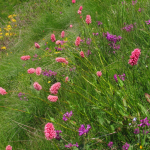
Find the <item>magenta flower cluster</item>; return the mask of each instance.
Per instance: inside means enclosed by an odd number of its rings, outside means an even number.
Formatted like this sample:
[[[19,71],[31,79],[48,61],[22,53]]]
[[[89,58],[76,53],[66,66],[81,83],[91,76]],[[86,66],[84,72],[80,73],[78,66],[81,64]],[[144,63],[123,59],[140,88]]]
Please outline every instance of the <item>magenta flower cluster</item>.
[[[146,126],[150,126],[149,119],[148,121],[147,117],[144,119],[140,120],[141,123],[137,126],[145,127]]]
[[[28,101],[28,98],[24,96],[25,94],[20,92],[18,95],[18,96],[20,100],[24,100]]]
[[[85,132],[86,134],[90,131],[88,130],[92,127],[89,125],[87,125],[87,129],[86,130],[84,124],[82,124],[79,129],[79,136],[83,135]]]
[[[130,145],[126,142],[125,145],[122,146],[122,150],[128,150]]]
[[[66,121],[71,117],[73,113],[72,112],[71,110],[69,114],[69,112],[66,112],[63,116],[63,120]]]
[[[122,30],[126,30],[128,32],[132,31],[133,27],[134,28],[133,24],[131,24],[130,25],[126,25],[126,26],[122,28]],[[134,23],[135,26],[137,24],[135,23]]]
[[[65,147],[70,148],[74,146],[78,147],[79,146],[78,143],[74,144],[73,144],[69,143],[71,144],[65,145]]]
[[[47,77],[52,76],[58,75],[56,74],[58,73],[50,70],[49,71],[45,69],[46,70],[41,73],[45,76],[49,76]]]
[[[118,76],[123,82],[125,79],[125,74],[121,75],[118,75]],[[117,75],[116,73],[114,76],[115,81],[118,82]]]
[[[58,140],[62,139],[61,138],[61,136],[59,134],[63,132],[60,130],[56,130],[56,137],[54,137]]]

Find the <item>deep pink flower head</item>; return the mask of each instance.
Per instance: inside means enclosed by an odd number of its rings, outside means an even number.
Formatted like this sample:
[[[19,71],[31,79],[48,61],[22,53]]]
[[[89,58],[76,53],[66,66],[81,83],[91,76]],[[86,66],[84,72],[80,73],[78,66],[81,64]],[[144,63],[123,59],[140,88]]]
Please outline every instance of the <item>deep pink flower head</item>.
[[[60,87],[61,87],[61,83],[60,82],[56,82],[58,83],[53,84],[49,90],[50,90],[51,94],[57,94]]]
[[[133,66],[133,65],[137,65],[137,62],[141,53],[140,51],[141,50],[137,48],[136,50],[135,48],[134,52],[133,50],[130,57],[131,59],[130,58],[128,63]]]
[[[81,5],[79,8],[80,12],[83,8]]]
[[[75,3],[77,1],[73,0],[72,1],[72,3]]]
[[[102,76],[102,72],[101,71],[97,71],[97,75],[98,77]]]
[[[40,45],[39,44],[35,42],[35,46],[36,48],[40,48]]]
[[[49,101],[54,102],[56,102],[58,100],[58,96],[49,95],[48,97],[47,97]]]
[[[88,25],[91,23],[91,17],[92,16],[88,15],[86,16],[86,20],[85,20]]]
[[[34,84],[33,85],[36,90],[40,91],[42,88],[42,87],[38,82],[34,82]]]
[[[56,41],[55,35],[53,33],[51,36],[51,41],[54,42]]]
[[[80,45],[80,40],[81,40],[79,36],[76,38],[75,45],[78,46]]]
[[[56,45],[58,45],[62,43],[60,42],[62,41],[58,40],[56,41]]]
[[[68,64],[68,62],[65,58],[61,57],[57,57],[56,60],[58,62],[59,62],[63,63]]]
[[[72,26],[74,25],[70,25],[70,28],[74,27]]]
[[[61,37],[64,38],[65,34],[65,32],[63,30],[61,33]]]
[[[45,131],[45,136],[47,140],[50,140],[56,137],[56,132],[53,124],[51,123],[47,123],[45,126],[45,130],[44,133]]]
[[[12,150],[12,146],[8,145],[6,148],[6,150]]]
[[[22,56],[21,59],[24,60],[29,60],[30,58],[30,56],[28,55],[24,56]]]
[[[35,71],[37,73],[35,74],[39,76],[40,75],[42,71],[41,67],[37,67]]]
[[[84,52],[82,51],[81,50],[80,55],[83,59],[84,57]]]
[[[65,82],[68,82],[69,77],[68,76],[65,78]]]
[[[35,73],[35,69],[33,68],[31,68],[27,70],[28,74],[32,74]]]
[[[1,87],[0,88],[0,94],[3,95],[7,94],[6,90]]]
[[[77,10],[79,11],[76,13],[81,14],[82,13],[81,10]]]

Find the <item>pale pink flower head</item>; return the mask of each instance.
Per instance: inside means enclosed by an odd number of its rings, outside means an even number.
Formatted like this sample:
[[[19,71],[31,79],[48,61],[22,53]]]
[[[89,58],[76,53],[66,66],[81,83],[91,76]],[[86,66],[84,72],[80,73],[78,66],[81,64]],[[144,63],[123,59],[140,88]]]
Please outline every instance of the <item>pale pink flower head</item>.
[[[42,88],[42,87],[38,82],[34,82],[34,84],[33,85],[36,90],[40,91]]]
[[[64,38],[65,34],[65,32],[63,30],[61,33],[61,38]]]
[[[70,28],[74,27],[72,26],[74,25],[70,25]]]
[[[92,16],[88,15],[86,16],[86,20],[85,20],[88,25],[91,23],[91,17]]]
[[[83,59],[84,57],[84,52],[82,51],[81,50],[80,55]]]
[[[6,90],[1,87],[0,88],[0,94],[3,95],[7,94]]]
[[[83,8],[81,5],[79,8],[80,12]]]
[[[56,102],[58,100],[58,96],[49,95],[48,97],[47,97],[49,101],[54,102]]]
[[[28,55],[24,56],[22,56],[21,59],[24,60],[29,60],[30,58],[30,56]]]
[[[37,73],[35,74],[39,76],[40,75],[42,71],[41,67],[37,67],[35,71]]]
[[[47,123],[45,126],[45,131],[44,129],[45,136],[47,140],[50,140],[56,137],[56,132],[53,124],[51,123]]]
[[[73,5],[76,1],[74,0],[72,0]]]
[[[31,68],[27,70],[28,74],[32,74],[35,73],[35,69],[33,68]]]
[[[134,49],[134,51],[132,51],[130,58],[132,59],[129,59],[128,65],[129,64],[133,66],[133,65],[137,65],[138,60],[141,53],[141,50],[137,48],[138,49]]]
[[[6,150],[12,150],[12,146],[8,145],[7,147],[6,145]]]
[[[60,82],[56,82],[58,83],[53,84],[49,90],[50,90],[51,94],[57,94],[60,87],[61,87],[61,83]]]
[[[68,82],[69,78],[68,75],[65,79],[65,82]]]
[[[40,48],[40,45],[39,44],[35,42],[35,46],[36,48]]]
[[[54,42],[56,41],[55,35],[53,33],[51,36],[51,41]]]
[[[62,43],[60,42],[62,41],[58,40],[56,41],[56,45],[58,45]]]
[[[81,14],[82,13],[81,10],[77,10],[79,11],[76,13]]]
[[[63,63],[68,64],[68,62],[65,58],[61,57],[57,57],[56,60],[58,62],[59,62]]]
[[[76,38],[75,45],[78,46],[80,45],[80,40],[81,40],[79,36]]]
[[[102,76],[102,72],[101,71],[97,71],[97,75],[98,77]]]

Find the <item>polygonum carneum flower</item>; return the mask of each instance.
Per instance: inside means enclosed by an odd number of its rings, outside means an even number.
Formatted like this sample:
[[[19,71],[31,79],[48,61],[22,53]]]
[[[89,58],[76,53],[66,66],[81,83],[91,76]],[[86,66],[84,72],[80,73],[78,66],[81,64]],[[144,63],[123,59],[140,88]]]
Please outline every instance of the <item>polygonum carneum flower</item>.
[[[77,13],[80,14],[83,12],[80,10],[78,10]]]
[[[34,82],[34,84],[33,85],[36,90],[40,91],[42,88],[42,87],[38,82]]]
[[[101,71],[97,71],[97,73],[96,73],[98,77],[102,76],[102,72]]]
[[[52,102],[56,102],[58,100],[58,96],[49,95],[47,98],[48,100]]]
[[[77,0],[72,0],[73,5],[76,1]]]
[[[7,147],[6,145],[6,150],[12,150],[12,146],[8,145]]]
[[[56,45],[58,45],[62,43],[60,42],[62,41],[58,40],[56,41]]]
[[[79,35],[76,39],[75,44],[77,46],[81,45],[80,44],[81,37],[80,39]]]
[[[72,26],[74,25],[70,25],[70,28],[74,27]]]
[[[71,110],[69,114],[69,112],[66,112],[63,116],[63,120],[66,121],[71,117],[73,113],[72,112]]]
[[[137,48],[138,49],[134,49],[134,51],[132,51],[130,58],[132,59],[129,59],[128,65],[129,64],[133,66],[133,65],[137,65],[138,60],[141,53],[141,50]]]
[[[86,134],[90,131],[88,130],[92,127],[89,125],[87,125],[87,129],[86,130],[84,125],[83,123],[79,129],[79,136],[83,135],[85,133]]]
[[[147,22],[145,23],[149,25],[150,24],[150,20],[144,22]]]
[[[86,20],[85,20],[88,25],[91,23],[91,17],[92,16],[88,15],[86,16]]]
[[[21,59],[24,60],[29,60],[31,57],[28,55],[24,56],[22,56]]]
[[[39,76],[40,75],[42,71],[41,67],[37,67],[35,71],[37,73],[35,74]]]
[[[56,82],[58,83],[53,84],[49,90],[50,90],[51,94],[57,94],[60,87],[61,87],[61,83],[60,82]]]
[[[79,146],[78,143],[74,144],[69,143],[68,145],[65,145],[65,147],[70,148],[74,146],[78,147]]]
[[[39,44],[35,42],[35,46],[36,48],[40,48],[40,45]]]
[[[56,137],[54,137],[58,140],[62,139],[61,138],[61,136],[59,134],[63,132],[60,130],[56,130]]]
[[[64,38],[65,34],[65,32],[63,30],[61,33],[61,38]]]
[[[84,57],[84,52],[82,51],[81,50],[80,55],[83,59]]]
[[[35,73],[35,69],[33,68],[31,68],[27,70],[28,74],[32,74]]]
[[[122,150],[128,150],[130,145],[126,142],[125,145],[122,146]]]
[[[113,145],[113,142],[111,140],[108,144],[108,146],[110,149]]]
[[[145,127],[146,126],[150,126],[149,119],[148,121],[147,117],[144,119],[140,120],[141,123],[137,126]]]
[[[56,137],[56,132],[53,124],[51,123],[47,123],[45,126],[45,131],[44,129],[45,136],[47,140],[50,140]]]
[[[134,130],[134,134],[139,134],[140,132],[139,128],[137,128]]]
[[[56,41],[55,35],[53,33],[51,36],[51,41],[54,42]]]
[[[3,95],[7,94],[6,90],[1,87],[0,88],[0,94]]]
[[[68,62],[65,58],[61,57],[57,57],[56,60],[58,62],[59,62],[63,63],[68,64]]]
[[[65,79],[65,82],[68,82],[69,78],[68,75]]]
[[[82,11],[83,7],[81,6],[80,5],[79,10]]]

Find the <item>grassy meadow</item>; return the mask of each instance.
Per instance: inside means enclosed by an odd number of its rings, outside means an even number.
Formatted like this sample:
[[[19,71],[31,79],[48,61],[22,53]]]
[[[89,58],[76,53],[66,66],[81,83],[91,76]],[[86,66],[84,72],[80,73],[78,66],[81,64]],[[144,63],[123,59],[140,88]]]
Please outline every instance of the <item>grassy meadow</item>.
[[[118,0],[23,0],[1,0],[0,5],[0,92],[0,150],[12,150],[5,147],[11,145],[13,150],[64,150],[68,149],[77,150],[137,150],[141,149],[146,150],[150,150],[150,112],[149,108],[150,104],[150,43],[150,0],[128,0],[124,1]],[[52,135],[50,140],[45,127],[49,123],[55,127],[53,134],[56,132],[56,137]],[[22,56],[29,56],[31,57],[27,60],[21,60]],[[51,39],[53,33],[56,39],[54,43]],[[27,70],[31,68],[35,69],[33,74]],[[58,83],[62,85],[56,86],[53,90],[49,90]],[[34,86],[36,81],[40,85]],[[37,71],[39,66],[42,71]],[[65,34],[63,38],[62,34],[62,30]],[[42,89],[38,90],[41,84]],[[48,131],[52,133],[52,128]],[[3,92],[2,87],[7,93]],[[61,61],[57,59],[61,57]]]

